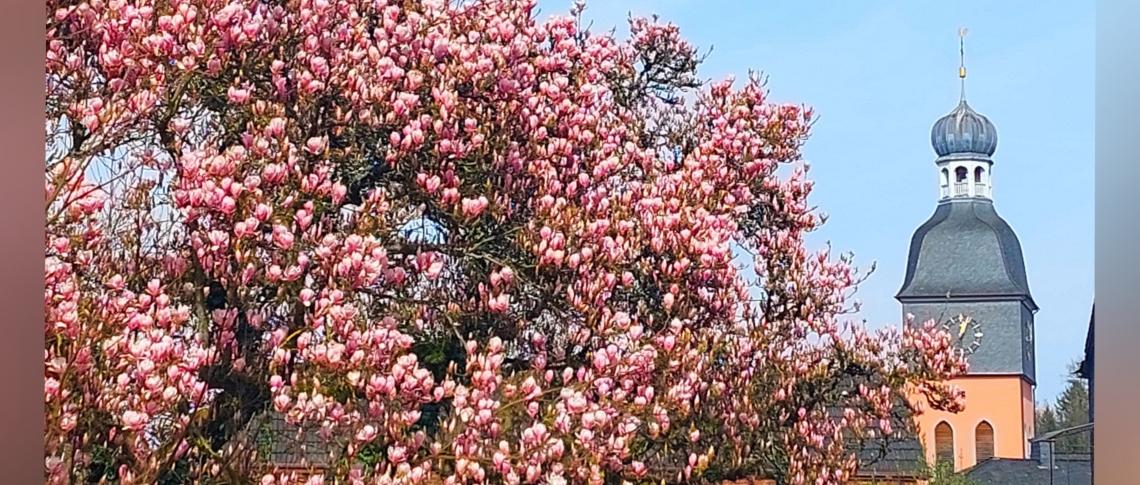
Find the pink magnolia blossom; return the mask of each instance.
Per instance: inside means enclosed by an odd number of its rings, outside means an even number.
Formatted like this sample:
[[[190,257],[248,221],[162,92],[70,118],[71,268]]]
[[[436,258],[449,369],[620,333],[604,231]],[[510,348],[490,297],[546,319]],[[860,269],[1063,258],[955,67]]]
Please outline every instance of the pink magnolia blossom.
[[[328,143],[327,137],[313,137],[306,140],[305,149],[310,153],[316,155],[323,153]]]
[[[144,413],[132,410],[128,410],[122,414],[122,423],[125,428],[135,431],[141,431],[147,424],[150,418]]]
[[[246,103],[250,99],[251,95],[250,90],[236,87],[230,87],[227,92],[227,98],[232,103],[240,105]]]
[[[466,198],[462,200],[462,208],[464,215],[470,218],[477,217],[487,207],[488,203],[486,197],[482,196],[474,199],[468,199]]]
[[[772,103],[760,79],[704,83],[696,76],[697,52],[671,23],[632,18],[629,37],[583,30],[582,8],[539,22],[534,0],[457,2],[184,0],[156,6],[148,0],[47,2],[47,118],[53,138],[98,140],[98,146],[49,151],[45,176],[45,469],[51,484],[89,481],[89,449],[109,450],[123,483],[154,483],[177,467],[189,481],[256,483],[601,483],[610,478],[658,483],[705,480],[711,473],[756,469],[756,453],[778,453],[790,483],[843,483],[856,464],[845,435],[896,431],[897,399],[918,397],[925,408],[960,410],[963,394],[945,381],[967,368],[946,334],[925,323],[875,333],[844,319],[849,291],[862,278],[850,259],[808,249],[805,235],[823,223],[809,199],[813,186],[800,159],[812,117],[810,108]],[[248,439],[274,418],[335,452],[323,470],[288,470],[247,453]],[[116,157],[113,181],[90,168],[107,152]],[[648,78],[661,80],[652,94],[629,83]]]

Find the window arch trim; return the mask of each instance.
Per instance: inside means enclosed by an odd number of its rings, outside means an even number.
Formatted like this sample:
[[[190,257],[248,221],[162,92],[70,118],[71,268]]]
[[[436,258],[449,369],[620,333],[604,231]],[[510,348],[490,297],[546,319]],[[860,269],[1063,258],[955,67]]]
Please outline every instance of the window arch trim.
[[[988,420],[982,419],[975,427],[974,433],[975,461],[979,463],[985,460],[992,458],[996,455],[996,429]],[[982,434],[983,430],[988,431],[988,443],[982,440]],[[982,452],[987,450],[987,454]]]
[[[969,170],[964,166],[959,166],[954,170],[955,182],[960,183],[965,182],[969,180]]]
[[[955,437],[955,430],[949,422],[942,420],[934,427],[935,463],[948,461],[952,467],[956,468]]]

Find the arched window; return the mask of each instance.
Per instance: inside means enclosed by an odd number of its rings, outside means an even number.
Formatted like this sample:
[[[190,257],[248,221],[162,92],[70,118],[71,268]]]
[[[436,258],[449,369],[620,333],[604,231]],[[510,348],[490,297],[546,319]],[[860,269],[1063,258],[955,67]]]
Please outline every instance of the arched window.
[[[994,429],[987,421],[983,421],[977,425],[975,432],[976,461],[979,463],[994,456]]]
[[[954,467],[954,448],[953,431],[950,425],[943,421],[938,424],[935,428],[935,454],[937,463],[947,463]]]
[[[965,182],[967,181],[968,171],[965,167],[957,167],[955,171],[955,181],[958,183]]]
[[[949,181],[949,173],[948,169],[944,168],[941,171],[941,181],[942,185],[948,185]]]
[[[981,183],[983,182],[984,170],[982,167],[977,167],[975,170],[974,178],[974,182],[977,183]]]

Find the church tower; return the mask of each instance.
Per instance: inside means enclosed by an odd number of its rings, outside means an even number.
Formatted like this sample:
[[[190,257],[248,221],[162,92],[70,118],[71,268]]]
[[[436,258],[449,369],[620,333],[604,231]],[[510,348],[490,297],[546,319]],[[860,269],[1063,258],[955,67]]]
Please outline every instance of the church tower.
[[[996,127],[967,103],[964,89],[965,65],[958,71],[964,85],[960,102],[951,112],[934,123],[931,134],[939,192],[935,213],[916,230],[912,238],[903,286],[896,297],[900,301],[904,315],[913,315],[913,326],[933,320],[948,329],[967,356],[970,371],[953,382],[966,392],[966,410],[955,414],[925,409],[916,419],[929,463],[949,461],[957,471],[992,457],[1022,459],[1028,456],[1028,441],[1034,434],[1034,390],[1035,382],[1034,315],[1038,308],[1030,294],[1020,242],[1011,227],[996,212],[993,200],[995,195],[992,174],[997,141]]]

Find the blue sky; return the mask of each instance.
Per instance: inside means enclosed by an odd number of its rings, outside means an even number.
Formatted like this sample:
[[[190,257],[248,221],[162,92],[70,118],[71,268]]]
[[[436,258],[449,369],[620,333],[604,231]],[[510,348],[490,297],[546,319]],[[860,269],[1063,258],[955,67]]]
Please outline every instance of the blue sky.
[[[628,14],[656,14],[679,25],[684,36],[701,49],[713,48],[701,71],[703,78],[745,77],[750,68],[766,74],[772,99],[813,105],[819,119],[804,152],[816,184],[813,200],[831,219],[811,240],[815,246],[830,240],[837,251],[853,251],[860,266],[878,265],[876,271],[857,293],[864,307],[860,316],[873,326],[900,324],[901,311],[893,296],[901,284],[910,236],[934,211],[938,188],[929,136],[932,123],[955,107],[959,94],[957,29],[964,26],[970,30],[966,39],[967,95],[971,105],[997,125],[999,139],[994,168],[994,199],[997,210],[1017,232],[1022,243],[1032,294],[1041,308],[1036,317],[1038,402],[1050,401],[1063,390],[1068,364],[1081,358],[1093,294],[1094,2],[958,0],[950,2],[916,2],[912,0],[815,1],[639,0],[589,2],[585,13],[596,31],[617,28],[624,35]],[[541,0],[539,19],[568,11],[570,0]]]

